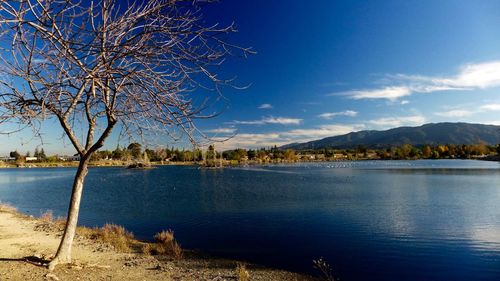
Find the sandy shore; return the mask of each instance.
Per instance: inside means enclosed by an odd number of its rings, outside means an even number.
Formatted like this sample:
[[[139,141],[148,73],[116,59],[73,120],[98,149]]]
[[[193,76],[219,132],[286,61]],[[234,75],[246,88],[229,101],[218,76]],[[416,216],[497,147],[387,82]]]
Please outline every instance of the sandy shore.
[[[21,215],[11,210],[0,209],[0,280],[121,280],[219,280],[238,280],[236,269],[237,261],[208,258],[204,258],[199,255],[189,254],[182,260],[176,261],[160,256],[151,256],[140,253],[119,253],[110,246],[97,241],[77,237],[73,250],[73,264],[60,266],[50,273],[42,263],[50,259],[57,249],[61,233],[49,225],[53,223]],[[310,277],[284,271],[264,268],[247,263],[246,267],[251,280],[316,280]]]

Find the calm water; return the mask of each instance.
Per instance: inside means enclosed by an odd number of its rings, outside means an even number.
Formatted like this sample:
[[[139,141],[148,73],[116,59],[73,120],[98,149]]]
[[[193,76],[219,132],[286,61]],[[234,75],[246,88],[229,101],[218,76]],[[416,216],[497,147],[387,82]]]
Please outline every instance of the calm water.
[[[163,229],[172,228],[183,247],[199,249],[221,256],[243,259],[290,270],[313,273],[312,260],[323,256],[332,266],[336,274],[344,280],[500,280],[500,164],[495,162],[451,160],[423,161],[378,161],[285,165],[213,170],[171,166],[144,171],[128,170],[121,168],[95,168],[90,170],[84,191],[80,223],[89,226],[112,222],[123,225],[141,238],[151,238],[153,234]],[[20,211],[36,215],[50,208],[56,215],[65,216],[74,169],[0,169],[0,200],[17,206]]]

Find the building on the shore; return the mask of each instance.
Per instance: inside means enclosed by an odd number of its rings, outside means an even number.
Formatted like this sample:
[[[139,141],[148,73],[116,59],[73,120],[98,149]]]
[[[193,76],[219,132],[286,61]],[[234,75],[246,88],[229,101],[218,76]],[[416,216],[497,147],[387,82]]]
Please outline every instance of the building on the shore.
[[[78,154],[75,155],[71,156],[66,155],[58,156],[57,155],[57,159],[61,161],[80,161],[80,155]]]
[[[33,157],[27,156],[26,158],[25,156],[25,161],[28,162],[37,161],[38,159],[38,157]]]
[[[0,159],[0,161],[7,162],[12,162],[16,160],[16,158],[15,157],[5,156],[1,156]]]
[[[334,159],[347,159],[348,157],[348,156],[341,153],[335,153],[333,156]]]

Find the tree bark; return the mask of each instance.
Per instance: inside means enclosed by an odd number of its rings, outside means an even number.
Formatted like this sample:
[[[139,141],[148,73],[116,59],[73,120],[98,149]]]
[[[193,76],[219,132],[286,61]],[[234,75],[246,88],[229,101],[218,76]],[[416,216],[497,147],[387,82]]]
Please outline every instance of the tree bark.
[[[58,264],[71,263],[71,254],[72,246],[77,226],[79,212],[81,199],[85,178],[88,172],[88,162],[90,157],[83,156],[80,161],[74,180],[73,185],[70,204],[69,205],[68,217],[66,222],[66,226],[64,232],[63,237],[53,260],[48,265],[49,270],[52,271]]]

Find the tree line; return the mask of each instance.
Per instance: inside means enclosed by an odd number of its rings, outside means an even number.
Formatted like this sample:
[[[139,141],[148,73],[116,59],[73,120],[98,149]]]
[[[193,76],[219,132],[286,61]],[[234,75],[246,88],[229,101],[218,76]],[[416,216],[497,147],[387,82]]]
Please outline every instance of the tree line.
[[[151,149],[145,148],[139,143],[132,143],[122,149],[119,145],[115,150],[99,150],[92,157],[91,161],[112,160],[124,161],[142,159],[145,153],[150,161],[157,162],[165,161],[176,162],[197,162],[214,159],[241,162],[247,161],[260,162],[280,162],[322,160],[328,161],[335,160],[378,159],[394,160],[415,159],[467,159],[500,154],[500,144],[495,146],[482,144],[466,145],[457,145],[453,144],[413,146],[408,144],[381,149],[373,149],[360,145],[351,149],[342,149],[330,148],[302,150],[298,151],[291,149],[281,149],[275,146],[267,148],[253,149],[244,149],[240,148],[221,152],[216,152],[213,146],[209,146],[207,150],[199,149],[188,149],[171,147]],[[32,155],[37,158],[36,162],[55,162],[60,160],[57,155],[47,156],[43,148],[36,148]],[[11,151],[10,156],[18,161],[31,156],[29,152],[23,155],[16,151]]]
[[[464,144],[460,145],[450,144],[430,145],[414,146],[410,144],[402,144],[404,145],[377,149],[369,148],[363,145],[359,145],[351,149],[345,149],[329,148],[302,150],[298,151],[291,149],[280,149],[276,147],[256,149],[235,149],[222,152],[223,158],[229,160],[241,161],[245,160],[263,162],[290,161],[329,160],[379,159],[391,159],[395,160],[408,159],[466,159],[484,156],[500,154],[500,144],[495,146],[483,144]]]
[[[329,148],[302,150],[298,151],[291,149],[281,149],[275,146],[267,148],[253,149],[246,149],[240,148],[219,152],[211,145],[206,150],[200,149],[188,149],[171,147],[151,149],[142,147],[141,143],[132,143],[122,149],[119,145],[115,150],[99,150],[92,157],[92,161],[112,160],[125,161],[140,159],[146,154],[148,159],[153,162],[167,161],[172,162],[194,162],[220,160],[243,162],[248,161],[261,163],[274,162],[284,162],[322,160],[326,161],[339,160],[374,159],[396,160],[413,159],[467,159],[500,154],[500,145],[495,146],[483,144],[464,144],[460,145],[448,144],[415,146],[407,144],[380,149],[373,149],[361,145],[351,149],[343,149]],[[47,156],[43,148],[36,148],[33,154],[37,162],[53,162],[60,161],[57,155]],[[18,161],[31,156],[29,152],[23,155],[13,150],[9,155]]]

